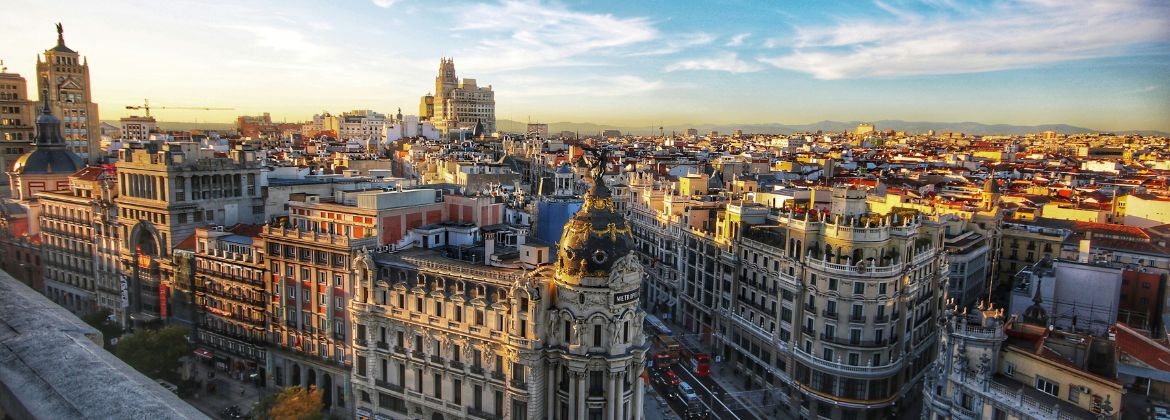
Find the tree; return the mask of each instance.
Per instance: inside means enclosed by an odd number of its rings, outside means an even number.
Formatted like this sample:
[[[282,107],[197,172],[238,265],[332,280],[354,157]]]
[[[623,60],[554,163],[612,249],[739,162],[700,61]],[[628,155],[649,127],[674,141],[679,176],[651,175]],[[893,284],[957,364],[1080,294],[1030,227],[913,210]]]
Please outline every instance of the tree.
[[[115,355],[135,369],[152,378],[177,379],[177,370],[180,366],[180,359],[190,353],[191,349],[188,339],[189,330],[184,327],[171,325],[157,330],[141,329],[136,333],[121,339],[115,349]]]
[[[257,402],[252,411],[251,416],[257,419],[288,420],[320,420],[324,419],[323,411],[324,407],[322,392],[314,387],[307,389],[297,386],[293,386],[283,389],[280,393],[268,396]]]
[[[100,309],[84,316],[81,319],[89,325],[99,330],[103,337],[105,343],[109,343],[111,339],[120,337],[123,332],[122,328],[115,323],[110,321],[111,312],[107,309]]]

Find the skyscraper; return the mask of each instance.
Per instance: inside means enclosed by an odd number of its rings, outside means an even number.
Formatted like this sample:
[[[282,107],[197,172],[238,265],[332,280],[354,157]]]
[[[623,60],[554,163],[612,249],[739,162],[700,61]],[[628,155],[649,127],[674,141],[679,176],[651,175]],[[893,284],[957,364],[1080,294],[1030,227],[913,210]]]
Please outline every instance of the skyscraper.
[[[43,62],[38,56],[37,69],[39,90],[48,89],[49,98],[54,98],[51,102],[52,112],[61,119],[61,133],[69,149],[88,162],[97,163],[100,158],[100,122],[97,104],[92,102],[91,85],[87,60],[65,45],[62,25],[57,25],[58,38],[56,46],[45,51]]]
[[[494,93],[490,85],[486,87],[478,87],[475,79],[465,78],[460,80],[456,75],[453,59],[442,58],[435,81],[435,95],[423,95],[420,101],[420,112],[424,118],[429,118],[443,134],[462,129],[472,132],[477,130],[477,126],[482,125],[481,131],[486,134],[494,132],[496,128]]]

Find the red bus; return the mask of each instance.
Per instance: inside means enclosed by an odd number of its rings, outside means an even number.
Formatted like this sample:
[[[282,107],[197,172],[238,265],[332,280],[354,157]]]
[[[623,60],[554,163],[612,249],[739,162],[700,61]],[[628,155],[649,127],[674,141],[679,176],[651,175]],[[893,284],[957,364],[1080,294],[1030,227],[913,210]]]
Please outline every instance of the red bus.
[[[698,377],[708,377],[710,374],[710,370],[712,359],[710,355],[699,353],[691,357],[691,368],[693,373]]]

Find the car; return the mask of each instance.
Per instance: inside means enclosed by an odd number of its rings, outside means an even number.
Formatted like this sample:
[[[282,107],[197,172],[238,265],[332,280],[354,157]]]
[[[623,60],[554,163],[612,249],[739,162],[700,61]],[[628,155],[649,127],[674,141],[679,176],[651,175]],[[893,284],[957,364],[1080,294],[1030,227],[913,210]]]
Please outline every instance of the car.
[[[664,371],[656,373],[653,378],[654,382],[658,384],[671,386],[676,385],[681,381],[676,374],[672,371],[666,370],[668,371]]]
[[[698,396],[693,387],[692,387],[686,382],[682,382],[680,381],[677,387],[679,396],[682,401],[687,402],[698,399]]]

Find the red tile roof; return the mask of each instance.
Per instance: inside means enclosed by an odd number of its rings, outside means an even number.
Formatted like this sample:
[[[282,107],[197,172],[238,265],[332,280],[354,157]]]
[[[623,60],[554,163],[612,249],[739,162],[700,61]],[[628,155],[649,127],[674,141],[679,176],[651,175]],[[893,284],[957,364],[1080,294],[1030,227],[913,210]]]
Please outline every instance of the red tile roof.
[[[1121,352],[1139,360],[1154,369],[1170,372],[1170,349],[1163,343],[1154,340],[1134,330],[1123,324],[1119,323],[1112,328],[1116,336],[1115,340]]]

